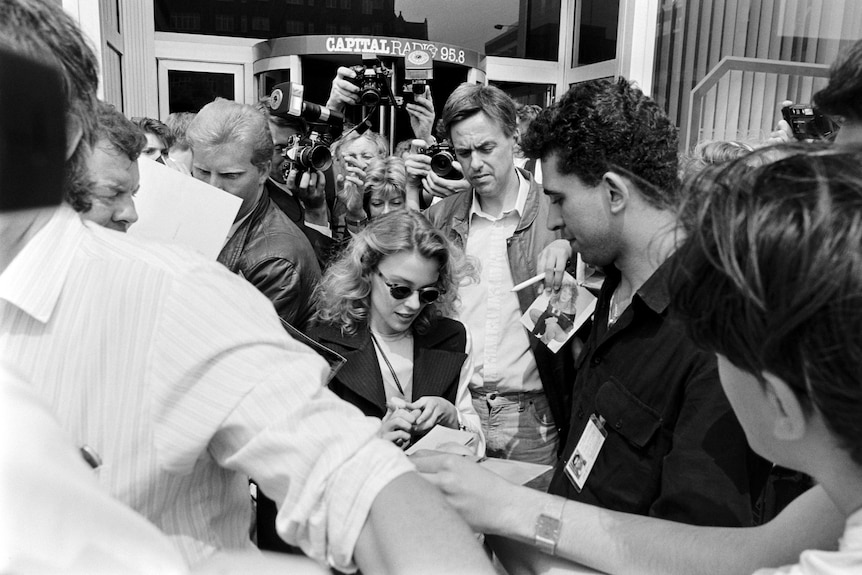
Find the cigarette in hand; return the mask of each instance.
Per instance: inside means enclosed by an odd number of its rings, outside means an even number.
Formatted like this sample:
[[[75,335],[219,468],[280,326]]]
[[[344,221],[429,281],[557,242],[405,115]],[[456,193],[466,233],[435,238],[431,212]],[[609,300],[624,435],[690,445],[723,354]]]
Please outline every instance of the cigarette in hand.
[[[514,286],[511,290],[511,292],[516,292],[520,291],[541,281],[545,278],[545,272],[542,272],[533,277]]]

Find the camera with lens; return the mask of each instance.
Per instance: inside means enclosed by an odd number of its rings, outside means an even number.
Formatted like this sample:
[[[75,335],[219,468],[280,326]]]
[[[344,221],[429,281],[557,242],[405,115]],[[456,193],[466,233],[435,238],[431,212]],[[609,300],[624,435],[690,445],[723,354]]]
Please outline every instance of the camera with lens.
[[[292,169],[302,172],[309,170],[327,170],[332,163],[331,143],[340,136],[343,129],[344,118],[341,114],[322,106],[303,100],[304,86],[297,83],[288,82],[275,85],[269,100],[270,113],[276,116],[285,117],[291,116],[303,118],[308,121],[311,128],[308,134],[296,136],[292,139],[290,146],[281,153],[288,160],[284,166],[286,180],[288,172]]]
[[[393,94],[390,85],[390,79],[392,75],[392,71],[384,66],[380,60],[373,54],[363,54],[363,65],[350,67],[356,75],[351,81],[359,88],[359,104],[366,107],[381,106],[394,106],[399,107],[400,103]]]
[[[437,175],[443,178],[453,180],[457,180],[462,178],[461,173],[456,169],[452,165],[455,160],[451,145],[446,141],[441,143],[432,145],[426,148],[420,148],[418,152],[427,155],[431,157],[431,169]]]
[[[330,148],[333,139],[326,134],[321,135],[316,131],[307,136],[294,136],[291,140],[288,147],[281,153],[287,160],[283,167],[285,181],[291,170],[295,169],[300,173],[311,170],[324,171],[332,165],[332,154]]]
[[[415,50],[405,55],[405,82],[402,88],[402,99],[404,104],[415,102],[415,96],[424,94],[430,82],[433,78],[433,61],[430,53],[424,50]]]
[[[782,115],[784,119],[790,126],[795,139],[804,141],[817,140],[833,140],[838,130],[838,126],[834,121],[810,104],[800,104],[782,107]]]

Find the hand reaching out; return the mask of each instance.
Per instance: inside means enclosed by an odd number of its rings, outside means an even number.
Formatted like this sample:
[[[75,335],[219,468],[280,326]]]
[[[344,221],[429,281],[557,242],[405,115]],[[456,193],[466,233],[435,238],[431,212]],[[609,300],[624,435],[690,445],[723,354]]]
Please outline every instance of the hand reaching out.
[[[431,141],[435,115],[429,87],[426,87],[424,95],[417,95],[414,99],[414,103],[407,104],[405,107],[408,114],[413,132],[416,138],[429,142]]]
[[[366,173],[353,158],[345,158],[343,162],[343,173],[338,175],[338,189],[337,193],[339,198],[345,205],[348,217],[354,220],[360,220],[366,217],[363,206],[363,197],[365,189],[365,183]]]
[[[306,208],[311,210],[321,208],[325,203],[325,176],[322,172],[315,170],[310,170],[304,171],[300,176],[296,169],[291,169],[286,180],[286,184],[288,188],[303,204]]]
[[[537,259],[537,272],[541,273],[543,270],[546,274],[544,285],[546,291],[552,290],[557,293],[562,285],[564,274],[569,261],[572,257],[572,249],[569,240],[559,239],[547,245],[540,253]]]
[[[347,105],[353,105],[358,104],[358,99],[359,87],[349,80],[356,77],[355,72],[349,68],[342,66],[337,69],[336,77],[332,80],[331,91],[325,107],[338,112],[343,112]]]

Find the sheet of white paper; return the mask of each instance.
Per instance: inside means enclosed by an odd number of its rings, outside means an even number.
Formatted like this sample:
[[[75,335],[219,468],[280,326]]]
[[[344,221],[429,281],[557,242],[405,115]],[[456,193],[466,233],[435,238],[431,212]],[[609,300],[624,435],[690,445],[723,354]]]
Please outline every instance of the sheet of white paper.
[[[526,484],[551,470],[552,466],[548,465],[532,463],[514,460],[509,460],[490,457],[481,461],[480,465],[486,469],[493,472],[511,482],[520,485]]]
[[[192,248],[213,259],[217,257],[242,202],[239,198],[155,161],[140,158],[138,162],[140,173],[140,189],[134,200],[140,220],[129,228],[129,234],[143,238],[176,242]]]
[[[472,433],[465,431],[448,428],[441,425],[436,425],[425,435],[407,449],[405,453],[410,455],[420,450],[430,450],[434,451],[439,450],[441,446],[447,443],[455,443],[462,446],[467,446],[476,441],[476,436]]]

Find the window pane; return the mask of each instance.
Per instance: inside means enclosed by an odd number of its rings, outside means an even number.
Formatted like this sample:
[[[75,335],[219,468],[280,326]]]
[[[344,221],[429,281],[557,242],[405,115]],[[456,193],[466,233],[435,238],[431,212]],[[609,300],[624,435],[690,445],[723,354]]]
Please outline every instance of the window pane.
[[[432,41],[461,47],[490,55],[556,61],[558,56],[561,0],[471,0],[465,3],[446,0],[329,0],[314,3],[256,2],[219,2],[216,15],[210,3],[199,0],[173,0],[155,3],[155,31],[246,37],[266,39],[305,34],[312,30],[331,32],[337,30],[344,35],[364,35],[370,30],[376,35]],[[604,0],[594,0],[598,6]],[[609,0],[613,5],[619,0]]]
[[[617,30],[619,17],[619,0],[580,0],[580,25],[578,29],[578,50],[574,65],[578,66],[616,59]]]
[[[537,105],[544,108],[551,104],[554,98],[556,86],[552,84],[538,84],[507,82],[490,81],[489,84],[496,86],[505,92],[515,100],[518,104],[529,105]]]
[[[190,71],[168,70],[169,94],[169,113],[180,112],[197,112],[206,104],[218,97],[234,100],[235,96],[234,87],[234,75],[227,73],[197,72]]]

